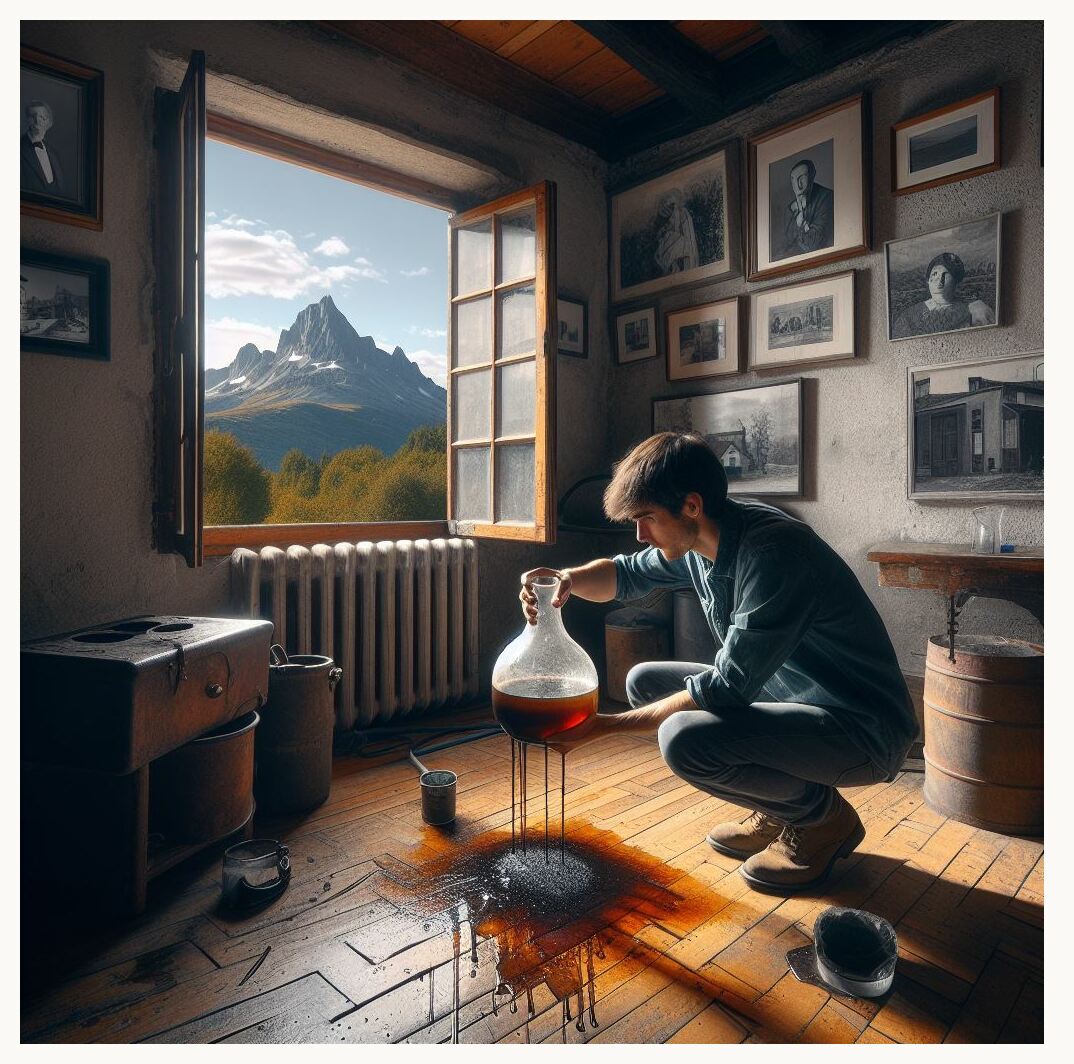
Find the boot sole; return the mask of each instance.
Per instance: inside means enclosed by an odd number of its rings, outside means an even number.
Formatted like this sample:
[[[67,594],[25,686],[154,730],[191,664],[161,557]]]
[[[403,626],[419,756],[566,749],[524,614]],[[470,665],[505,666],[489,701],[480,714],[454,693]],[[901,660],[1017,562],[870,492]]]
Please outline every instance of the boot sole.
[[[758,853],[763,851],[764,847],[759,850],[747,851],[735,849],[707,838],[706,840],[713,849],[722,854],[730,857],[744,861]]]
[[[808,882],[800,883],[784,883],[772,882],[756,878],[740,867],[739,872],[753,888],[766,893],[796,893],[810,890],[823,884],[829,877],[837,860],[850,856],[865,838],[865,829],[861,823],[834,854],[821,874]]]

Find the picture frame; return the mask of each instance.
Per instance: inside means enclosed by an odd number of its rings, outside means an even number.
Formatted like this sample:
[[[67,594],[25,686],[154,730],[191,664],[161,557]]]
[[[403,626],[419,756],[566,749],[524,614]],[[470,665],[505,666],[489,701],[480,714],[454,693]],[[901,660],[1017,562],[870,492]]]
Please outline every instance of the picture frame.
[[[657,326],[657,310],[655,304],[631,309],[614,314],[615,359],[617,364],[621,365],[649,360],[657,357],[659,352],[659,334]]]
[[[803,495],[803,472],[804,410],[802,377],[708,393],[661,397],[652,399],[652,432],[672,430],[699,432],[715,450],[728,476],[728,495],[795,498]]]
[[[557,301],[557,311],[558,333],[557,349],[559,354],[580,358],[587,358],[589,353],[588,334],[588,306],[585,301],[559,295]]]
[[[21,48],[20,91],[20,206],[22,214],[96,230],[103,229],[103,72],[27,47]]]
[[[740,161],[741,148],[738,140],[729,140],[637,181],[614,190],[609,197],[609,247],[610,301],[615,304],[734,277],[741,275]]]
[[[108,261],[86,258],[66,257],[22,248],[20,256],[20,347],[23,352],[54,354],[105,361],[110,360],[110,270]]]
[[[909,499],[947,502],[956,500],[998,502],[1044,499],[1044,350],[996,357],[911,367],[907,371],[907,494]]]
[[[1000,110],[1000,90],[998,86],[987,91],[900,122],[891,127],[892,194],[901,196],[978,176],[999,169],[1001,165]]]
[[[668,312],[665,317],[666,376],[669,382],[717,377],[741,372],[743,328],[742,312],[743,298],[737,296]]]
[[[748,369],[755,370],[821,363],[852,358],[856,356],[855,287],[856,272],[852,269],[801,282],[793,282],[750,294]]]
[[[748,140],[748,281],[754,281],[781,276],[866,253],[871,246],[869,97],[863,93],[847,98]]]
[[[884,246],[888,338],[893,341],[999,325],[1002,265],[1002,213],[998,212],[982,218],[887,242]]]

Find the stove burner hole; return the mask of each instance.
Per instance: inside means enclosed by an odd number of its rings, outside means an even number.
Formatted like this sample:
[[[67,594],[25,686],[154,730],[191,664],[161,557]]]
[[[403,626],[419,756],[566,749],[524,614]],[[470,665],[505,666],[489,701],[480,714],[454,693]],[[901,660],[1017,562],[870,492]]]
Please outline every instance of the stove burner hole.
[[[191,623],[172,623],[157,625],[150,630],[156,632],[170,632],[185,631],[193,628],[195,626]]]
[[[132,633],[116,631],[99,631],[77,635],[72,637],[73,641],[85,643],[116,643],[122,641],[128,640],[134,637]]]
[[[143,633],[156,627],[158,622],[155,620],[148,620],[146,621],[134,621],[122,622],[114,625],[113,628],[118,631],[137,633]]]

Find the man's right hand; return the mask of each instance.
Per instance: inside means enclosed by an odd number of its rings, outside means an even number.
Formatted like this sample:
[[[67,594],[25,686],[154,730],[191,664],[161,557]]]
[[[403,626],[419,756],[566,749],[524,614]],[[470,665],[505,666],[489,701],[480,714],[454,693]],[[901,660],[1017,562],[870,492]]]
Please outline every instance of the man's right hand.
[[[572,581],[569,570],[560,570],[544,567],[538,567],[521,575],[522,586],[519,596],[527,623],[536,625],[537,613],[537,598],[532,589],[533,581],[540,577],[553,577],[559,581],[552,602],[553,607],[560,608],[571,595]]]

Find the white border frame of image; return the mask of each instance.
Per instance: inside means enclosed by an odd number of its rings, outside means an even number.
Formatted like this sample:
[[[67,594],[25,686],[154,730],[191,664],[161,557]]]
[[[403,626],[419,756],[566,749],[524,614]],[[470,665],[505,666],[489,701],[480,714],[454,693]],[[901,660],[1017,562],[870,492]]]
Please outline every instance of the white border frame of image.
[[[904,195],[918,190],[922,185],[947,184],[999,168],[998,113],[1000,90],[998,86],[983,93],[968,97],[962,106],[958,100],[951,109],[941,108],[907,120],[904,129],[892,128],[892,191],[894,195]],[[947,125],[972,113],[978,113],[978,130],[987,130],[992,154],[985,156],[980,146],[976,154],[934,166],[911,179],[909,168],[909,143],[913,136]]]
[[[856,270],[852,269],[804,281],[792,282],[750,293],[749,335],[747,371],[760,370],[852,359],[857,356],[856,333]],[[798,357],[783,358],[779,361],[763,362],[757,360],[757,346],[767,334],[767,327],[762,329],[757,320],[758,312],[766,308],[765,297],[793,289],[820,286],[835,282],[849,282],[849,322],[845,324],[849,327],[840,330],[838,336],[833,333],[833,339],[822,345],[809,345],[819,347],[838,346],[847,340],[843,333],[849,333],[847,349],[817,356],[801,345],[791,348],[780,349],[780,355],[793,350],[804,350],[808,353]]]
[[[561,354],[569,357],[582,358],[588,358],[588,309],[586,301],[567,296],[557,295],[557,355]],[[572,350],[569,343],[566,347],[560,344],[558,337],[559,329],[559,323],[564,320],[559,310],[560,303],[565,303],[577,309],[580,318],[579,329],[581,340],[581,350]]]
[[[624,365],[651,360],[659,356],[659,336],[657,303],[615,312],[615,349],[614,354],[617,365]],[[652,315],[651,339],[649,347],[645,353],[622,357],[625,346],[625,319],[635,319],[646,315]]]
[[[967,332],[996,327],[1001,324],[1002,248],[1002,221],[1004,212],[998,211],[987,215],[943,226],[907,237],[897,238],[887,241],[883,244],[886,333],[889,342],[900,342],[905,340]],[[988,219],[996,219],[996,295],[994,313],[995,321],[991,324],[971,326],[940,332],[919,333],[901,337],[893,337],[891,312],[889,247],[894,244],[901,243],[983,221]]]
[[[665,350],[666,378],[669,383],[735,375],[742,372],[743,327],[742,296],[733,296],[674,310],[665,313]],[[723,364],[708,362],[698,363],[685,370],[680,366],[678,376],[672,373],[673,349],[677,360],[679,353],[678,345],[673,346],[672,337],[673,319],[693,315],[699,315],[712,309],[729,305],[735,308],[724,316],[728,321],[726,349],[728,354]],[[734,329],[734,343],[731,342],[731,325]],[[696,324],[699,322],[684,322],[681,324]],[[721,368],[711,369],[714,364]]]
[[[942,502],[961,501],[971,501],[986,504],[992,502],[1035,501],[1044,502],[1044,490],[1037,492],[940,491],[932,492],[914,492],[914,463],[915,445],[914,424],[915,416],[913,386],[915,372],[934,372],[1029,359],[1037,355],[1045,356],[1044,348],[1017,354],[915,366],[907,368],[907,500],[919,502],[938,501]]]
[[[695,286],[726,280],[743,275],[743,224],[737,224],[733,209],[741,212],[741,186],[742,154],[741,142],[736,138],[730,138],[644,178],[610,192],[608,199],[608,214],[610,303],[620,304]],[[619,288],[620,262],[618,206],[623,197],[677,176],[690,169],[712,161],[721,156],[724,191],[724,251],[723,266],[714,272],[713,264],[676,274],[669,274],[623,289]]]

